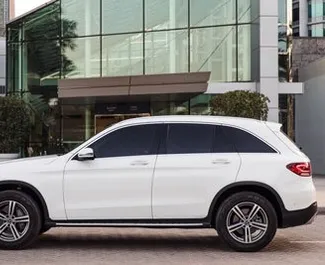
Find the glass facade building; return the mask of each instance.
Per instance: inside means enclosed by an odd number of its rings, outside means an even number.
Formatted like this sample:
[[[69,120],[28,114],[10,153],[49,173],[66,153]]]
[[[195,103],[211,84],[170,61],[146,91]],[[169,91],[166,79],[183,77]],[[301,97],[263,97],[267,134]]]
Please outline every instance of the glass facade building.
[[[102,100],[64,101],[58,100],[58,81],[64,79],[90,78],[201,72],[211,72],[210,81],[221,82],[255,82],[258,75],[252,74],[253,65],[258,65],[258,55],[252,56],[252,45],[258,41],[258,33],[254,35],[250,32],[258,32],[258,26],[252,23],[258,16],[258,0],[207,0],[203,2],[198,0],[62,0],[55,1],[11,22],[7,28],[7,80],[8,94],[24,97],[35,106],[36,118],[41,122],[35,122],[29,145],[33,147],[36,153],[57,151],[58,145],[69,149],[85,140],[101,129],[101,103],[109,104]],[[143,109],[140,115],[185,114],[208,114],[210,95],[203,94],[179,100],[172,96],[137,103],[136,109]],[[119,120],[132,113],[125,113],[125,102],[109,102],[115,109],[113,120]]]
[[[325,37],[325,0],[293,0],[293,36]]]

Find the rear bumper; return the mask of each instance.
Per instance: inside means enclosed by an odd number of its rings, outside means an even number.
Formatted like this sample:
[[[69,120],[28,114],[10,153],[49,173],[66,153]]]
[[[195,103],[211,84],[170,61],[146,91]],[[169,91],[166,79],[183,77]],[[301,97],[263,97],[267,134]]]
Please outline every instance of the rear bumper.
[[[294,211],[283,211],[282,216],[282,222],[280,226],[280,228],[284,228],[298,226],[312,223],[317,213],[317,202],[315,202],[307,208],[302,210]]]

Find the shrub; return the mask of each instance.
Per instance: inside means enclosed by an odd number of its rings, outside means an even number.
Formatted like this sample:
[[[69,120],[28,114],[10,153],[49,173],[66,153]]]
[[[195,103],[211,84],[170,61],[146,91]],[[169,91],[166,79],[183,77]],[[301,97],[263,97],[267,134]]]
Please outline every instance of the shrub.
[[[234,91],[221,94],[219,94],[212,98],[210,103],[211,109],[211,114],[214,115],[226,116],[241,117],[251,118],[261,120],[267,120],[268,112],[268,103],[270,100],[264,95],[256,92],[244,91]]]
[[[0,97],[0,153],[18,153],[20,149],[29,138],[30,130],[30,116],[29,109],[23,100],[16,97]]]

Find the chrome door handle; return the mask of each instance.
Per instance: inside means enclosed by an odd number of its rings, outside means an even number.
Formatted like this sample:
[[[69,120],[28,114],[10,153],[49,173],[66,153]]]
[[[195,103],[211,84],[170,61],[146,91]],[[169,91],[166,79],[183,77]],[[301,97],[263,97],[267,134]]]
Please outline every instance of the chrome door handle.
[[[136,166],[137,165],[144,166],[149,164],[149,162],[145,161],[135,161],[131,163],[131,165]]]
[[[218,160],[213,160],[212,163],[215,164],[230,164],[230,161],[226,159],[216,159]]]

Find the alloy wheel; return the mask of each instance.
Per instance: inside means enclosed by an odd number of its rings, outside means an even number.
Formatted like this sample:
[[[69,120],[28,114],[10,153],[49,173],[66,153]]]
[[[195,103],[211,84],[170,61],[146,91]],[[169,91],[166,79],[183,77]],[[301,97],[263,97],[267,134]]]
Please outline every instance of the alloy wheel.
[[[251,244],[256,242],[260,240],[266,233],[268,229],[268,218],[266,213],[262,207],[255,203],[251,202],[242,202],[235,205],[229,212],[227,216],[227,229],[232,238],[241,243],[247,244]]]
[[[16,201],[10,200],[0,202],[0,240],[6,242],[15,242],[21,239],[27,232],[30,226],[30,217],[28,212],[24,206],[20,203]]]

